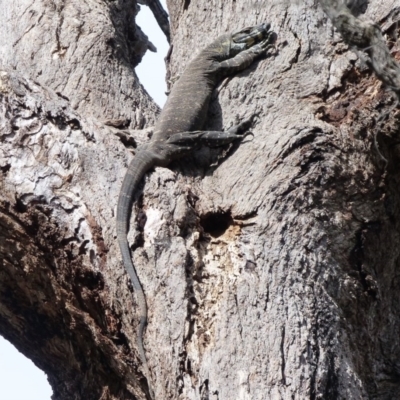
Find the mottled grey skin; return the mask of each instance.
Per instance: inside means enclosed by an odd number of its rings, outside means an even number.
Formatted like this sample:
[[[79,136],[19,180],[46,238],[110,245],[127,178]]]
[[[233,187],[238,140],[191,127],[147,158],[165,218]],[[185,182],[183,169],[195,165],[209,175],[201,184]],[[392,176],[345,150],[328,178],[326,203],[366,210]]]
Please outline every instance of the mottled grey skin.
[[[210,97],[215,87],[225,76],[247,68],[259,56],[266,53],[267,49],[271,47],[272,35],[269,31],[269,23],[244,29],[238,32],[221,36],[203,50],[189,65],[181,77],[174,86],[162,111],[150,142],[140,147],[128,168],[122,184],[117,207],[117,236],[123,260],[124,265],[131,279],[134,291],[137,297],[140,314],[140,321],[138,329],[137,344],[146,377],[150,384],[150,378],[143,343],[143,333],[147,320],[147,307],[144,293],[132,262],[127,235],[133,198],[134,194],[144,175],[148,170],[156,166],[166,167],[174,160],[188,154],[204,144],[213,147],[220,146],[242,138],[251,123],[251,119],[245,121],[227,131],[197,131],[203,127],[206,118]],[[154,400],[154,395],[149,384],[150,394]]]

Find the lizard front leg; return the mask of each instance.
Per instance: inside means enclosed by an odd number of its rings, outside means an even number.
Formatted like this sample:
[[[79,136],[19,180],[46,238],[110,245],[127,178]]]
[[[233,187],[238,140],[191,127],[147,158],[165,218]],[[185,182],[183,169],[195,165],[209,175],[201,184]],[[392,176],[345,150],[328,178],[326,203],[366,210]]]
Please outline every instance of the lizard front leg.
[[[241,52],[232,58],[223,61],[218,64],[216,68],[217,68],[221,76],[226,76],[243,70],[250,66],[254,61],[255,59],[264,54],[267,54],[268,50],[275,48],[275,46],[273,43],[275,40],[275,34],[271,31],[264,40]]]

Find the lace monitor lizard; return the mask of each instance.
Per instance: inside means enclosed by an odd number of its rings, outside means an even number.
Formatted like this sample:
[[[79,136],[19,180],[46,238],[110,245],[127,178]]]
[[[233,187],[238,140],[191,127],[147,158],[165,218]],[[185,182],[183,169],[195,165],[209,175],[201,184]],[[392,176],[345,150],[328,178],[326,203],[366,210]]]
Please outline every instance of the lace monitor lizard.
[[[273,37],[269,24],[264,23],[257,26],[246,28],[234,33],[220,36],[203,50],[199,54],[188,66],[180,78],[173,87],[171,92],[156,124],[150,141],[139,148],[128,168],[121,187],[117,208],[117,237],[121,252],[124,266],[130,277],[139,307],[140,319],[137,334],[137,346],[150,391],[150,395],[154,400],[154,396],[150,383],[150,377],[143,344],[143,335],[145,326],[147,322],[147,306],[145,296],[132,261],[127,236],[134,194],[146,172],[156,166],[166,167],[174,160],[188,154],[203,145],[214,147],[224,145],[243,138],[247,129],[250,127],[252,118],[248,119],[226,131],[200,131],[206,119],[211,94],[218,83],[226,76],[242,70],[250,66],[256,58],[266,53],[272,45]]]

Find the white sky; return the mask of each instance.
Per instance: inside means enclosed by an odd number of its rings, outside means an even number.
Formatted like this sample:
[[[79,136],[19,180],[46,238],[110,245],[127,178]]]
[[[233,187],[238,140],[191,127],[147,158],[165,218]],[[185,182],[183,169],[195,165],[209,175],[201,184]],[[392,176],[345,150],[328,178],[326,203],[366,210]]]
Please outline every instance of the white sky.
[[[26,357],[16,350],[16,348],[0,336],[0,398],[3,400],[50,400],[53,391],[48,383],[46,374],[39,369]]]
[[[141,6],[141,10],[136,19],[137,23],[148,37],[151,42],[157,47],[157,53],[147,51],[142,61],[136,69],[136,72],[142,84],[150,95],[161,108],[165,104],[166,98],[165,92],[166,90],[165,75],[166,73],[164,59],[167,53],[169,46],[164,34],[163,34],[149,8],[145,6]],[[161,0],[162,4],[166,10],[165,0]]]
[[[0,400],[51,400],[52,390],[47,380],[47,376],[28,359],[6,340],[0,336]],[[163,106],[166,99],[165,69],[164,58],[168,49],[168,44],[163,33],[158,26],[149,8],[145,6],[141,6],[141,10],[136,21],[141,28],[157,48],[157,53],[147,52],[140,65],[136,68],[136,72],[139,77],[140,81],[158,105]],[[166,10],[166,4],[165,0],[160,1]]]

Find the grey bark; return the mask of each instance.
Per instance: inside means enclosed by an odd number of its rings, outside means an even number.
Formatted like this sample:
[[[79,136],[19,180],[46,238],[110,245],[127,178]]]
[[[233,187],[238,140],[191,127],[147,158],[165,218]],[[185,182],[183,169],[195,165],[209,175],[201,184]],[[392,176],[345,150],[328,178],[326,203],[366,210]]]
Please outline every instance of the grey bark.
[[[310,0],[291,2],[236,0],[169,1],[173,49],[168,74],[178,76],[198,48],[221,33],[268,20],[278,36],[276,56],[258,62],[217,89],[206,126],[219,129],[255,112],[258,116],[252,137],[224,152],[204,149],[190,159],[173,164],[172,170],[157,169],[148,177],[132,219],[130,237],[135,249],[133,257],[150,306],[145,345],[157,399],[392,399],[400,398],[400,331],[399,228],[398,118],[393,107],[398,100],[373,72],[366,54],[345,44],[318,3]],[[129,36],[138,31],[128,15],[135,15],[135,2],[23,2],[0,2],[6,21],[0,28],[1,37],[8,38],[1,49],[0,192],[0,332],[49,374],[55,399],[146,399],[146,389],[135,345],[136,308],[115,242],[114,210],[120,184],[130,155],[118,138],[123,135],[127,144],[146,140],[146,134],[136,131],[130,140],[121,128],[136,129],[151,125],[158,111],[138,83],[133,68],[149,45],[143,35]],[[397,37],[398,1],[370,0],[351,3],[353,14],[363,21],[373,21],[381,27],[392,54],[398,56]]]

